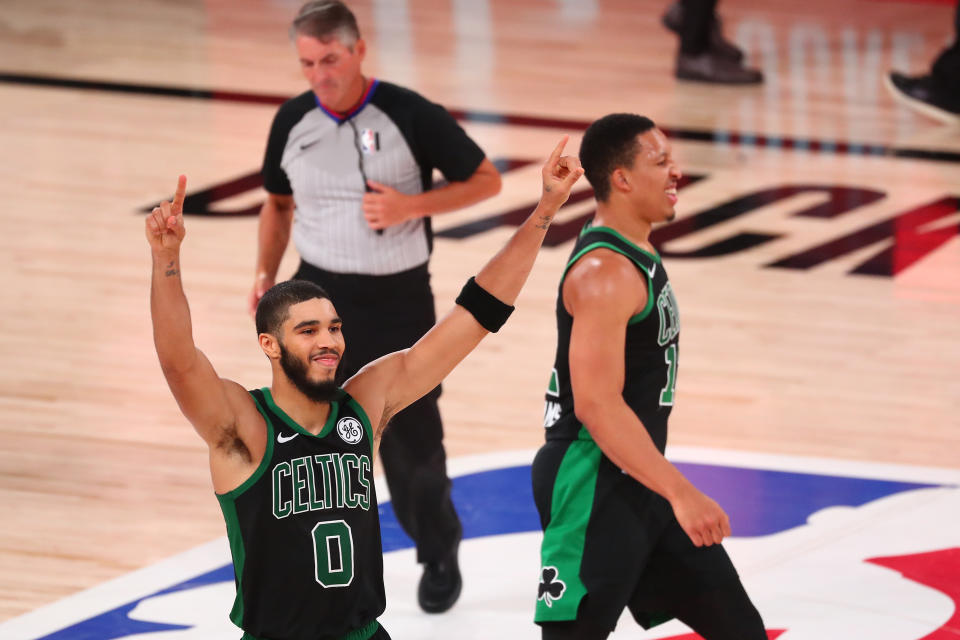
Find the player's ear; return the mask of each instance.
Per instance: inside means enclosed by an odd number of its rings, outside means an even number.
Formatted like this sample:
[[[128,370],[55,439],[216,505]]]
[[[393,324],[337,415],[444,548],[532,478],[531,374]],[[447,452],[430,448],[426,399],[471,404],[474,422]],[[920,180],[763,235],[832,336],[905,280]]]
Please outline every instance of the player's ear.
[[[280,349],[279,342],[276,337],[268,333],[260,333],[258,338],[261,348],[267,357],[271,359],[280,359]]]
[[[625,172],[621,168],[617,168],[611,173],[610,180],[611,186],[621,191],[629,191],[631,187],[629,180]]]
[[[361,38],[356,41],[354,47],[355,55],[358,56],[361,61],[365,58],[366,48],[365,41]]]

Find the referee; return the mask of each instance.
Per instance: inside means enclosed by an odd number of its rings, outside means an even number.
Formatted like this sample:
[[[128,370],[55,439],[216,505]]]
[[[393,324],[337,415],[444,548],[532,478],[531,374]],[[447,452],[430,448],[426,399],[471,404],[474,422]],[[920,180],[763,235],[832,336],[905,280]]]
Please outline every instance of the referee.
[[[302,261],[294,278],[316,282],[329,293],[343,322],[343,333],[348,345],[340,371],[340,383],[379,356],[409,347],[436,323],[428,263],[433,243],[429,216],[468,206],[500,192],[499,172],[444,108],[405,88],[363,75],[361,68],[366,49],[353,14],[341,1],[319,0],[303,4],[289,30],[310,90],[283,103],[273,120],[261,172],[268,197],[260,212],[255,282],[248,302],[252,313],[263,294],[275,284],[278,268],[291,235]],[[425,566],[418,588],[418,601],[423,610],[436,614],[450,608],[459,596],[462,583],[456,556],[462,529],[450,497],[437,388],[394,417],[381,442],[381,457],[397,519],[417,545],[417,560]],[[433,169],[440,170],[448,184],[432,190]]]

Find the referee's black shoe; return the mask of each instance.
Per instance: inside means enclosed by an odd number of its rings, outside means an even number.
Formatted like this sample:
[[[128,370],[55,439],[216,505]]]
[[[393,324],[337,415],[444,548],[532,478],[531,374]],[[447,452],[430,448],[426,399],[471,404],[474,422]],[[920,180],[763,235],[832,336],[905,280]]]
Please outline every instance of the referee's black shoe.
[[[743,63],[744,55],[742,50],[724,37],[722,33],[722,20],[715,16],[708,37],[708,48],[713,54],[737,64]],[[661,21],[664,26],[680,36],[683,25],[684,8],[679,0],[671,4],[663,15]]]
[[[456,602],[460,595],[462,587],[462,580],[455,551],[442,561],[425,563],[424,571],[419,583],[418,592],[418,601],[421,608],[428,613],[442,613],[451,608]]]
[[[930,75],[910,76],[895,72],[889,72],[884,77],[884,83],[895,99],[909,107],[930,117],[947,124],[960,124],[960,95],[952,95],[938,87]]]
[[[763,74],[759,70],[745,67],[741,64],[712,53],[709,50],[700,55],[690,55],[679,52],[676,61],[675,74],[678,79],[699,82],[733,85],[743,85],[758,84],[763,82]]]

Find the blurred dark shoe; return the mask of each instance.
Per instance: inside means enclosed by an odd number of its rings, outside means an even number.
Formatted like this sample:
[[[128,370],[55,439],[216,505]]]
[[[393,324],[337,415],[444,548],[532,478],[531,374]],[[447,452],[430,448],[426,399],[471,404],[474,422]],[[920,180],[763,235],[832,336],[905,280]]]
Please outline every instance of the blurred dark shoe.
[[[895,99],[905,105],[939,121],[949,124],[955,124],[960,123],[960,96],[952,96],[946,95],[935,87],[931,75],[919,76],[909,76],[895,72],[890,72],[884,76],[884,83]]]
[[[743,62],[744,52],[722,35],[722,24],[719,17],[715,17],[714,23],[709,36],[709,51],[737,63]],[[677,1],[672,3],[662,17],[662,24],[668,29],[679,35],[682,27],[684,10],[681,2]]]
[[[427,562],[424,566],[424,571],[418,587],[418,601],[421,608],[428,613],[441,613],[446,611],[454,605],[459,597],[462,587],[462,580],[455,551],[452,555],[440,562]]]
[[[733,84],[738,85],[763,83],[763,75],[759,70],[747,68],[726,58],[708,52],[700,55],[693,56],[680,53],[677,57],[675,74],[677,78],[685,80],[721,84]]]

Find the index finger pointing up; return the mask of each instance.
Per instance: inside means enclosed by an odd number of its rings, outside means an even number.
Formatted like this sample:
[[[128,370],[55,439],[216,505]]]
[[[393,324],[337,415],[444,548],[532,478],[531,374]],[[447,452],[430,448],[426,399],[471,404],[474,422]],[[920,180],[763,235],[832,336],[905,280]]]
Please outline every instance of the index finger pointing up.
[[[178,216],[182,211],[183,203],[185,198],[186,176],[181,174],[178,179],[178,183],[172,204],[173,214]]]
[[[567,142],[569,138],[569,135],[564,135],[560,140],[555,148],[552,152],[549,158],[548,164],[551,166],[555,165],[559,159]]]

